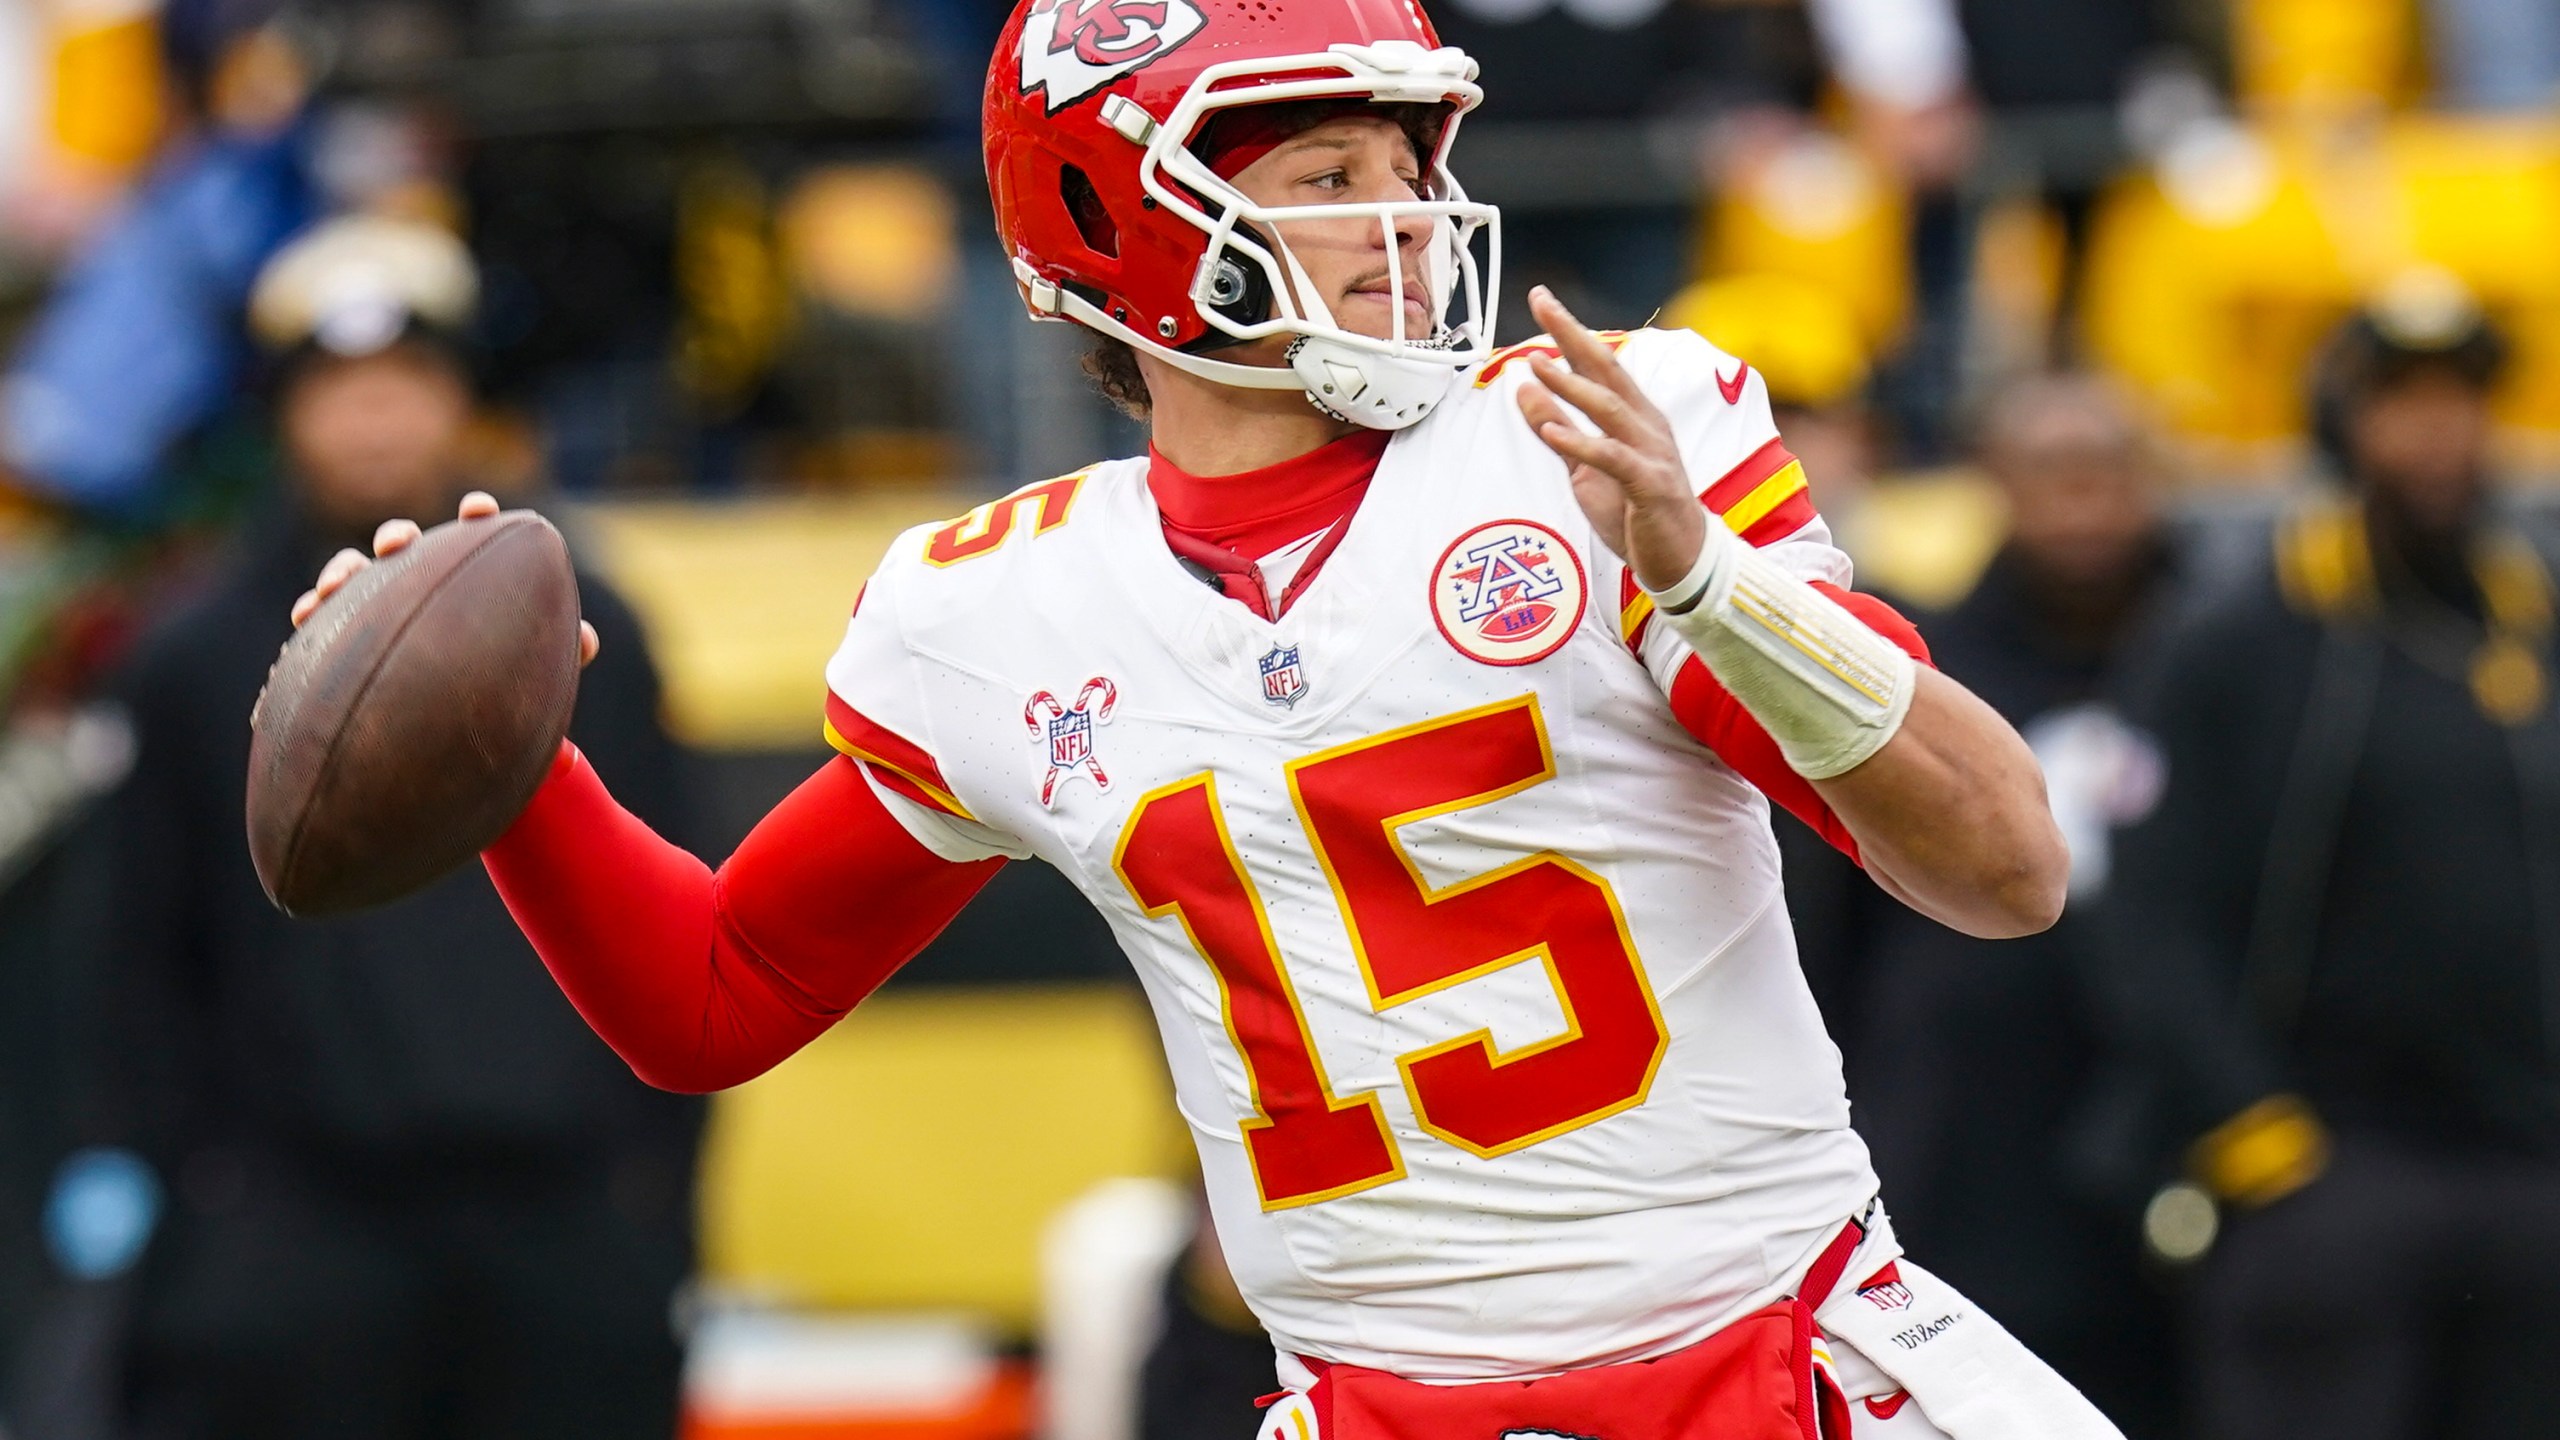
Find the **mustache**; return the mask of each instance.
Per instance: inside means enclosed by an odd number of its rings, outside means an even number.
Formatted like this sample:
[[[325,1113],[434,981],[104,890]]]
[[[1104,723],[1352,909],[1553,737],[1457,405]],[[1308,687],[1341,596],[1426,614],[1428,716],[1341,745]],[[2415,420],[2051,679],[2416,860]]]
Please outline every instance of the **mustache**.
[[[1397,273],[1395,267],[1380,267],[1372,271],[1363,273],[1346,284],[1342,292],[1346,295],[1363,292],[1372,286],[1388,280]],[[1427,307],[1431,302],[1430,290],[1419,270],[1408,269],[1403,272],[1402,294],[1420,298]]]

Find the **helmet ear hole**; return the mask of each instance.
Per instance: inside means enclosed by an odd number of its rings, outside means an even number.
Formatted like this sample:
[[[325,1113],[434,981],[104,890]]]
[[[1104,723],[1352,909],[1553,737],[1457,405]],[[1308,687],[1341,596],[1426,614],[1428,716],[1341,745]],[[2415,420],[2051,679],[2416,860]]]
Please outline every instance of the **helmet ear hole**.
[[[1118,255],[1117,227],[1092,181],[1084,171],[1073,165],[1064,165],[1060,173],[1060,193],[1061,199],[1080,236],[1089,249],[1102,256],[1116,259]]]
[[[1265,268],[1233,253],[1221,253],[1211,267],[1208,302],[1210,309],[1236,325],[1255,325],[1269,318],[1273,312],[1273,291]],[[1239,342],[1213,328],[1190,348],[1197,352],[1214,350]],[[1262,239],[1250,226],[1240,227]]]
[[[1213,271],[1208,300],[1214,306],[1233,306],[1244,300],[1248,285],[1245,268],[1232,257],[1222,258]]]

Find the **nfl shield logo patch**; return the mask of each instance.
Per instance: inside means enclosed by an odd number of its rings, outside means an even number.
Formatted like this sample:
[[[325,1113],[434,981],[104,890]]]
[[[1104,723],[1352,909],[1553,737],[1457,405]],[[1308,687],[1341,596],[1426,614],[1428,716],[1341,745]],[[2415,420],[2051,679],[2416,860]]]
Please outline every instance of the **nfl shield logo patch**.
[[[1297,647],[1276,645],[1257,661],[1264,701],[1270,704],[1290,709],[1307,693],[1308,687]]]
[[[1047,720],[1047,728],[1050,750],[1050,763],[1053,768],[1066,769],[1081,765],[1092,756],[1092,718],[1082,710],[1071,710]]]

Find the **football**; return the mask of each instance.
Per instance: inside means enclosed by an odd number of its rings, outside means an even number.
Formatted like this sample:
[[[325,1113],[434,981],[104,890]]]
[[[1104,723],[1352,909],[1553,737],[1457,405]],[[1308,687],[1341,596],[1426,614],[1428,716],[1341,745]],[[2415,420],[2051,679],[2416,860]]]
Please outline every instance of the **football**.
[[[505,830],[538,788],[568,727],[578,688],[580,603],[568,550],[558,531],[536,513],[517,511],[438,525],[392,556],[368,566],[320,607],[284,647],[253,713],[245,818],[254,866],[270,900],[290,915],[322,915],[382,904],[417,891],[470,859]]]

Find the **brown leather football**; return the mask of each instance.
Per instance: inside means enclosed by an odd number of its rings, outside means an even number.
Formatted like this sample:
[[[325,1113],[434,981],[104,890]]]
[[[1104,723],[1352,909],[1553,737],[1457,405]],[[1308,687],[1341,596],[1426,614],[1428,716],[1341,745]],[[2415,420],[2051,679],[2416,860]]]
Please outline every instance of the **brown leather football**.
[[[255,868],[271,900],[291,915],[320,915],[387,903],[422,888],[469,860],[504,831],[538,788],[568,727],[578,687],[581,605],[563,537],[529,510],[438,525],[396,554],[367,567],[314,613],[283,649],[254,712],[245,819]]]

